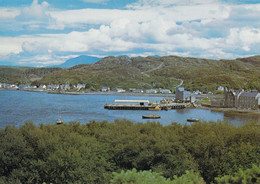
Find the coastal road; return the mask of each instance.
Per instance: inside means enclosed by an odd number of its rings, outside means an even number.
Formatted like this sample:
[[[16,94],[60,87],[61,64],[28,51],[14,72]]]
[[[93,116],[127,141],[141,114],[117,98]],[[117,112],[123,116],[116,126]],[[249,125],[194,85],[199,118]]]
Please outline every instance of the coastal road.
[[[146,77],[150,77],[149,73],[148,75],[147,73],[157,70],[161,69],[164,64],[163,62],[161,63],[160,64],[160,65],[150,70],[148,70],[140,73],[142,74],[146,76]],[[171,77],[171,79],[178,80],[181,82],[175,87],[179,87],[182,86],[182,85],[184,81],[182,79],[174,78],[176,77]]]
[[[148,75],[147,73],[157,70],[159,70],[163,65],[163,61],[160,65],[150,70],[148,70],[140,73],[148,77],[150,77],[149,73]]]

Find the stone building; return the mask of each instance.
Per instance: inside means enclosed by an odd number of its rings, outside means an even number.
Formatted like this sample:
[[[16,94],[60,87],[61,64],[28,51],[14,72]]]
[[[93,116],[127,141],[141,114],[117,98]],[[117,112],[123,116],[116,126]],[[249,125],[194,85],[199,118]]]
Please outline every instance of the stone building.
[[[256,92],[245,92],[241,94],[239,98],[239,103],[238,107],[240,108],[247,109],[258,109],[259,107],[260,97],[260,93]]]
[[[246,92],[243,90],[227,90],[225,87],[224,96],[224,106],[227,107],[233,108],[233,107],[237,108],[246,109],[259,109],[260,101],[260,93],[256,92]]]
[[[190,96],[191,96],[190,92],[185,90],[184,87],[176,87],[176,93],[175,91],[176,96],[176,100],[185,101],[189,101],[190,100]]]
[[[226,88],[225,87],[224,94],[224,103],[225,107],[230,107],[230,108],[234,107],[238,107],[238,102],[239,96],[244,92],[243,88],[242,90],[232,90],[234,89],[229,90]]]

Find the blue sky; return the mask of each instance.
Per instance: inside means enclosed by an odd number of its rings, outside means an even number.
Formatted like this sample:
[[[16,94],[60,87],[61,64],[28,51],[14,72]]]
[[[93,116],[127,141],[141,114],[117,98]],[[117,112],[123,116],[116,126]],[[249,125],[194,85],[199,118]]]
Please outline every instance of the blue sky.
[[[47,66],[60,64],[68,59],[82,54],[101,57],[112,55],[144,56],[155,55],[165,56],[170,55],[218,59],[231,59],[255,55],[259,55],[260,47],[260,2],[255,0],[140,0],[38,0],[0,0],[0,65]]]

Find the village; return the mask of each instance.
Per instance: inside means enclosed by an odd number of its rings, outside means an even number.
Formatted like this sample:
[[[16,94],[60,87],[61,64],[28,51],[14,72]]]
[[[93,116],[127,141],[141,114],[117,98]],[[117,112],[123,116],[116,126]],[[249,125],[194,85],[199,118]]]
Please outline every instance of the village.
[[[192,92],[188,91],[183,87],[176,87],[175,91],[171,91],[170,89],[147,89],[145,90],[141,89],[129,88],[128,90],[121,88],[116,88],[112,91],[110,87],[104,86],[98,91],[91,92],[91,94],[116,94],[114,93],[129,95],[143,95],[141,96],[150,95],[154,95],[170,97],[174,97],[174,103],[181,103],[192,104],[193,108],[194,107],[231,108],[253,110],[260,110],[260,94],[257,90],[247,91],[243,89],[235,90],[220,86],[216,89],[217,95],[210,91],[204,92],[197,90]],[[86,89],[86,85],[80,83],[76,85],[63,84],[59,85],[53,84],[46,85],[42,84],[38,86],[21,84],[19,85],[14,84],[0,83],[0,90],[19,90],[41,92],[57,93],[74,94],[86,94],[85,87]]]
[[[77,92],[82,91],[83,93],[86,88],[86,84],[82,84],[80,83],[76,85],[62,84],[61,85],[51,84],[47,85],[43,84],[39,85],[40,86],[30,85],[20,84],[20,85],[4,83],[0,83],[0,89],[13,90],[22,90],[35,91],[60,92],[67,92],[65,91]],[[112,92],[123,93],[127,92],[136,93],[158,94],[160,93],[163,94],[172,94],[172,91],[168,89],[160,89],[162,88],[154,89],[148,89],[146,90],[133,88],[129,88],[128,90],[121,88],[116,88],[112,91],[110,87],[104,86],[100,89],[100,92]]]

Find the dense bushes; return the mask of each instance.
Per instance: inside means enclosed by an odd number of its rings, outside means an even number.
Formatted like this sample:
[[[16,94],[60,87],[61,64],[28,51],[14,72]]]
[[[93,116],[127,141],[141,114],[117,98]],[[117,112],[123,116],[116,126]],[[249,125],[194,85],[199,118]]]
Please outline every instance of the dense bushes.
[[[137,169],[132,169],[134,170],[122,171],[119,173],[113,173],[113,179],[111,180],[111,184],[195,184],[206,184],[203,180],[199,175],[199,174],[192,171],[188,171],[180,177],[174,176],[174,180],[168,179],[167,179],[160,174],[161,173],[152,172],[151,170],[147,171],[141,171],[137,172]]]
[[[260,183],[260,166],[255,165],[254,164],[252,168],[243,170],[241,169],[233,175],[226,175],[222,177],[216,178],[217,183],[222,184],[228,183],[233,184],[238,184],[236,183],[243,184],[247,184]]]
[[[190,178],[197,179],[201,182],[200,175],[206,183],[215,182],[223,183],[223,179],[218,179],[226,175],[232,175],[237,172],[242,172],[238,169],[246,170],[256,164],[253,168],[260,165],[260,127],[252,123],[245,126],[237,127],[226,124],[221,122],[197,123],[190,126],[186,125],[174,124],[165,127],[158,123],[153,122],[133,124],[132,122],[125,120],[121,120],[114,123],[100,122],[90,122],[85,125],[73,122],[69,124],[58,125],[40,125],[38,128],[31,123],[27,123],[19,128],[14,127],[10,127],[0,130],[0,182],[8,183],[106,183],[118,181],[111,172],[121,173],[120,178],[124,178],[124,174],[131,172],[140,175],[150,176],[155,175],[160,179],[167,181],[185,181]],[[123,170],[130,170],[125,172],[120,172]]]
[[[73,130],[73,126],[41,126],[38,128],[31,124],[26,124],[18,130],[15,128],[8,127],[0,132],[1,141],[0,150],[0,162],[2,167],[0,173],[2,177],[1,179],[7,183],[11,179],[24,183],[41,183],[45,182],[50,183],[101,183],[108,180],[113,168],[112,162],[110,162],[110,157],[107,153],[109,148],[104,144],[97,141],[94,137],[84,136]]]

